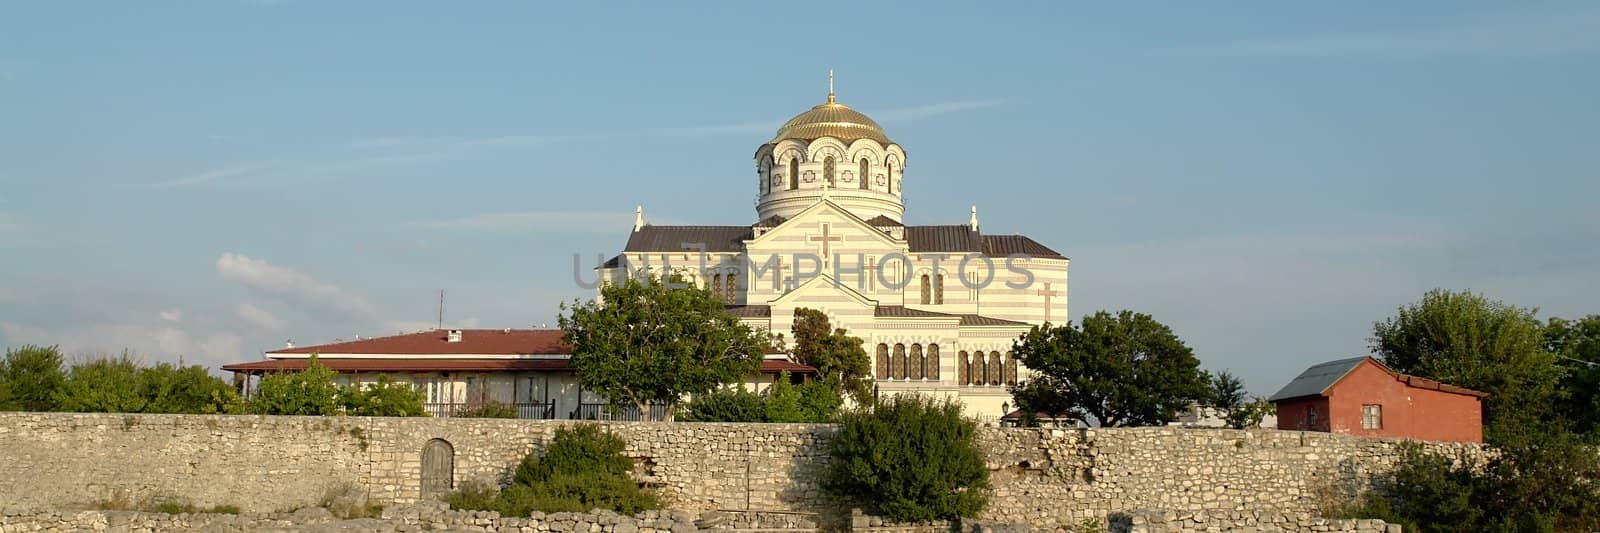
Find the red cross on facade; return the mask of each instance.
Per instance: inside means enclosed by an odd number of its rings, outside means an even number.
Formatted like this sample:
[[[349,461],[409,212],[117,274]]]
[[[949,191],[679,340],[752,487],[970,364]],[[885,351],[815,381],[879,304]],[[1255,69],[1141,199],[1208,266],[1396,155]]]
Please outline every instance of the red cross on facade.
[[[822,245],[822,255],[825,265],[830,257],[830,242],[842,242],[842,237],[838,235],[830,235],[830,224],[826,223],[820,223],[822,232],[821,236],[815,235],[808,236],[808,241],[813,242],[820,242]]]
[[[1060,295],[1060,291],[1051,291],[1051,282],[1045,281],[1043,290],[1036,291],[1036,294],[1044,296],[1044,301],[1046,309],[1046,320],[1048,323],[1051,319],[1051,297]]]

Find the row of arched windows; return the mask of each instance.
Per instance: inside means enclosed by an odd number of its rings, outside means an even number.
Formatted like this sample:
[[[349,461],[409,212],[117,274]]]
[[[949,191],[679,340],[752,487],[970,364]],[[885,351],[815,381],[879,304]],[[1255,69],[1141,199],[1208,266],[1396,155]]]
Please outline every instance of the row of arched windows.
[[[788,167],[787,190],[798,190],[800,184],[799,157],[791,157],[788,161]],[[872,180],[870,176],[870,168],[871,164],[869,158],[862,158],[859,162],[859,169],[857,182],[859,188],[865,190],[870,189]],[[830,188],[836,186],[836,164],[834,156],[829,156],[824,159],[824,180]],[[895,192],[893,163],[885,162],[886,170],[890,183],[889,192]],[[773,165],[772,156],[766,156],[762,163],[763,172],[769,172]],[[771,185],[763,179],[762,188],[763,193],[770,191]]]
[[[911,344],[908,352],[906,344],[896,343],[891,354],[889,345],[880,342],[876,349],[876,378],[881,381],[888,380],[940,380],[940,350],[937,344],[927,344],[925,355],[923,344]]]
[[[707,288],[715,295],[727,302],[733,302],[735,298],[737,283],[737,274],[733,273],[721,274],[723,273],[716,273],[711,276],[708,282]]]
[[[958,372],[957,381],[960,385],[983,386],[1016,385],[1018,377],[1018,362],[1008,351],[1003,357],[1001,352],[991,351],[986,354],[982,351],[971,352],[961,351],[958,354]]]
[[[930,278],[930,274],[923,274],[920,278],[920,303],[925,305],[934,304],[943,304],[944,297],[943,282],[943,274],[933,274]]]

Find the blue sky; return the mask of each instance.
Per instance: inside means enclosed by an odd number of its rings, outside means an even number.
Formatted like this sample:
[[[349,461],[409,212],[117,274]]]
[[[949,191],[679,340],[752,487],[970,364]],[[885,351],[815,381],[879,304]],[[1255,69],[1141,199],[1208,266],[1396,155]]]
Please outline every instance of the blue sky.
[[[875,117],[906,150],[909,223],[961,223],[975,202],[987,231],[1028,234],[1072,257],[1071,312],[1128,308],[1152,314],[1178,331],[1210,369],[1232,368],[1257,393],[1269,393],[1309,363],[1364,353],[1372,324],[1431,287],[1468,288],[1557,317],[1600,312],[1600,60],[1600,6],[1590,3],[1363,2],[1322,5],[1271,3],[1118,6],[1081,3],[1018,3],[996,8],[965,3],[681,4],[316,2],[260,1],[140,3],[10,2],[0,11],[0,344],[50,343],[80,355],[131,350],[145,357],[215,364],[252,359],[292,338],[301,344],[431,326],[439,288],[447,289],[446,322],[460,326],[515,327],[554,323],[558,302],[592,295],[571,282],[572,254],[614,253],[625,241],[635,203],[657,222],[743,224],[754,221],[754,150],[787,118],[824,99],[826,69],[837,71],[839,100]]]

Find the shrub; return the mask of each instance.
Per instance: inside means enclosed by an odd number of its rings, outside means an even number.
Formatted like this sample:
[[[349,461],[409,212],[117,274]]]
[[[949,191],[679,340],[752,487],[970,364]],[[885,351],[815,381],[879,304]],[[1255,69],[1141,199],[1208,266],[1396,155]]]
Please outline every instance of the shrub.
[[[630,514],[659,507],[659,501],[653,493],[642,489],[631,479],[632,461],[622,454],[625,444],[620,437],[604,432],[594,425],[581,425],[568,429],[559,429],[543,457],[531,452],[516,466],[510,486],[496,493],[493,487],[483,483],[471,483],[447,496],[446,500],[453,509],[495,510],[505,516],[527,516],[531,511],[554,512],[584,512],[599,508]]]
[[[339,389],[334,383],[335,372],[319,364],[314,355],[304,371],[272,373],[262,377],[259,383],[258,391],[250,406],[250,410],[258,414],[283,415],[337,415],[340,406]]]
[[[56,395],[58,409],[65,411],[84,412],[134,413],[143,412],[149,400],[141,393],[142,384],[139,367],[126,352],[120,356],[97,358],[72,365],[62,386]]]
[[[494,418],[511,419],[518,418],[517,409],[512,405],[495,401],[484,401],[466,405],[458,409],[453,413],[453,417],[466,418]]]
[[[975,441],[976,422],[962,417],[960,404],[949,401],[937,401],[916,395],[899,395],[881,403],[874,410],[846,412],[841,418],[843,427],[831,441],[829,451],[833,461],[823,480],[823,488],[831,494],[866,506],[873,512],[894,520],[907,522],[975,516],[986,506],[989,486],[987,468]]]
[[[372,416],[405,417],[427,416],[424,406],[424,394],[410,383],[397,381],[387,374],[380,374],[375,383],[367,385],[350,385],[340,390],[340,399],[346,414],[354,416]]]
[[[4,358],[0,360],[0,410],[49,411],[56,409],[57,393],[64,383],[65,375],[62,369],[62,356],[57,348],[26,345],[16,349],[7,349]]]
[[[721,390],[695,396],[691,402],[685,407],[683,416],[685,420],[700,422],[766,422],[766,403],[762,396],[737,387],[733,389]]]

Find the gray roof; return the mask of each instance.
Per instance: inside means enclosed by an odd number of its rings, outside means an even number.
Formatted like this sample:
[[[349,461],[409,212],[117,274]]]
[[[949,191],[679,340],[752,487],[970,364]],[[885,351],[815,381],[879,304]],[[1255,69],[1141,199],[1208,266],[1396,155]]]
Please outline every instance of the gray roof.
[[[960,326],[1027,326],[1028,324],[1024,322],[989,317],[973,314],[961,314]]]
[[[1019,235],[984,235],[965,225],[905,226],[905,236],[910,252],[917,253],[943,252],[960,253],[982,253],[991,257],[1003,257],[1013,254],[1026,254],[1033,257],[1048,258],[1064,258],[1061,254],[1025,236]],[[752,226],[676,226],[646,225],[631,233],[624,252],[672,252],[697,251],[701,245],[706,252],[740,252],[743,248],[743,241],[753,238]],[[776,217],[770,217],[756,224],[763,227],[770,227],[783,222]],[[880,216],[868,222],[881,228],[894,222]]]
[[[1321,395],[1330,387],[1368,358],[1364,356],[1326,362],[1315,365],[1307,369],[1269,398],[1272,402],[1296,398]]]
[[[743,241],[752,238],[753,232],[751,226],[670,226],[646,225],[631,233],[624,251],[631,252],[645,251],[658,252],[698,251],[701,245],[706,252],[737,252],[743,249]]]
[[[760,318],[771,317],[771,311],[770,306],[764,305],[729,305],[725,307],[729,313],[737,317],[744,318]]]
[[[915,318],[942,317],[955,318],[958,316],[950,314],[916,309],[901,306],[885,305],[879,305],[874,310],[874,317],[899,318]]]

